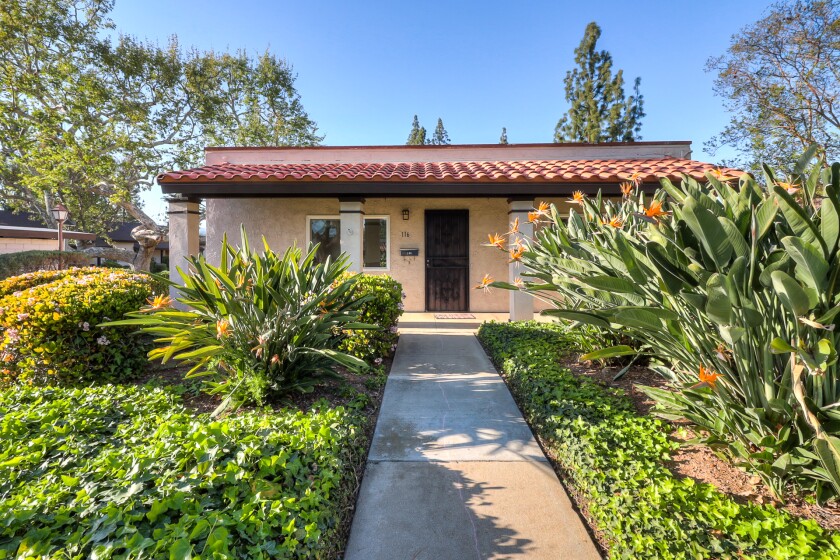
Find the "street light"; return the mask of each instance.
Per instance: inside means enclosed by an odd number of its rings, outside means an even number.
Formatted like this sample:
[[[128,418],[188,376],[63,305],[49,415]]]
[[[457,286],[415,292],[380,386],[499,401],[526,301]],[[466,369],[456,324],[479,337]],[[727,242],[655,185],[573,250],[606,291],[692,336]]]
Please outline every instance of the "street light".
[[[67,209],[60,201],[51,211],[54,218],[58,225],[58,239],[59,261],[59,270],[63,269],[62,254],[64,242],[63,237],[63,225],[67,218],[69,213]]]

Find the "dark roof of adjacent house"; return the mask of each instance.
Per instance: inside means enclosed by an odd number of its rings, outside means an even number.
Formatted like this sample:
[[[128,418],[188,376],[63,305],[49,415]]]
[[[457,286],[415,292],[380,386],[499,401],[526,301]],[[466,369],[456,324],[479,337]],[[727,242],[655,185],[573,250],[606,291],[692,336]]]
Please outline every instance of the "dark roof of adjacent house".
[[[21,213],[8,210],[0,209],[0,226],[24,227],[31,228],[45,228],[46,225],[33,216],[25,213]]]
[[[5,238],[28,239],[58,239],[58,229],[43,227],[45,225],[30,215],[6,210],[0,210],[0,237]],[[63,230],[63,235],[66,239],[87,240],[94,240],[95,234],[91,233],[68,230]]]

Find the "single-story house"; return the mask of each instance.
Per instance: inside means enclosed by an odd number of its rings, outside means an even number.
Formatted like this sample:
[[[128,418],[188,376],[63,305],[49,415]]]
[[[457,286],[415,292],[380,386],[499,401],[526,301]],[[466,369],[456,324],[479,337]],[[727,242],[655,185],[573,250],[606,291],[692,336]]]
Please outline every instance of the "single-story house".
[[[268,148],[207,148],[204,167],[163,173],[157,179],[169,201],[170,278],[178,280],[174,266],[184,266],[186,256],[199,252],[199,201],[206,201],[206,258],[217,263],[223,234],[238,241],[241,223],[254,241],[264,235],[272,249],[282,250],[294,243],[304,247],[319,242],[321,255],[349,254],[351,270],[389,274],[404,285],[406,311],[455,312],[510,312],[512,320],[532,317],[535,300],[527,295],[498,290],[490,292],[472,290],[486,273],[495,279],[512,281],[521,274],[518,263],[510,264],[506,255],[485,246],[489,234],[506,232],[517,217],[524,235],[529,233],[526,213],[542,200],[565,210],[573,191],[619,196],[620,183],[637,173],[647,190],[654,190],[664,176],[678,181],[683,174],[705,181],[705,173],[716,168],[713,164],[692,160],[690,141],[586,144],[551,144]]]
[[[0,210],[0,254],[13,253],[34,250],[58,250],[58,230],[44,227],[44,225],[24,214],[14,212],[7,210]],[[68,230],[63,230],[64,250],[68,249],[68,244],[71,240],[84,241],[91,241],[95,239],[95,234],[91,233]]]

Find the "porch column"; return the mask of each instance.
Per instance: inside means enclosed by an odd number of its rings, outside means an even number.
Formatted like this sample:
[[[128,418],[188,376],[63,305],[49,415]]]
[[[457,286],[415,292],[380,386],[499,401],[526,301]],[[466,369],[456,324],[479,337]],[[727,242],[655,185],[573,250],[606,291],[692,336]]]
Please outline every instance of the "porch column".
[[[169,279],[180,285],[184,284],[176,268],[187,269],[186,257],[198,255],[200,250],[199,227],[199,204],[196,200],[185,198],[169,198],[169,231],[168,235],[170,256],[169,261]],[[170,296],[174,298],[177,294],[174,285],[170,290]]]
[[[526,237],[530,239],[533,235],[533,224],[528,222],[528,213],[534,209],[534,199],[509,199],[509,221],[514,222],[518,217],[519,223],[519,233],[509,236],[509,248],[514,248],[517,240]],[[534,301],[532,296],[518,291],[511,291],[509,295],[510,299],[510,321],[524,321],[533,319],[534,311]],[[512,283],[520,277],[524,267],[520,262],[511,262],[509,266],[509,282]]]
[[[349,257],[349,272],[361,272],[363,263],[362,243],[363,237],[364,199],[358,198],[340,198],[340,250]]]

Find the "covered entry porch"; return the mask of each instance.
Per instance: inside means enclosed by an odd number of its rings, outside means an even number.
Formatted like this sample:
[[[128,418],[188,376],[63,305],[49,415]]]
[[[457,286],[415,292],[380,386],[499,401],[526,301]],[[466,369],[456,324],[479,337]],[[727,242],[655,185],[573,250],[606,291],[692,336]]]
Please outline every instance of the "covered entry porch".
[[[690,142],[639,142],[633,143],[446,146],[389,146],[286,148],[207,148],[205,167],[165,173],[157,177],[164,193],[170,196],[170,228],[171,278],[178,279],[175,267],[185,265],[185,256],[198,253],[199,203],[206,202],[206,256],[210,262],[218,262],[223,235],[236,242],[242,225],[253,240],[264,236],[271,248],[280,251],[293,244],[305,247],[319,242],[321,258],[346,253],[352,271],[390,275],[404,285],[406,311],[505,313],[511,320],[531,319],[536,311],[533,297],[517,292],[472,290],[486,276],[513,283],[523,272],[518,262],[511,263],[504,252],[485,246],[489,234],[505,233],[518,218],[520,238],[533,235],[527,214],[541,201],[554,202],[563,213],[573,192],[620,196],[620,182],[632,177],[642,181],[644,190],[653,191],[663,176],[678,181],[683,173],[701,179],[714,165],[690,160]]]

